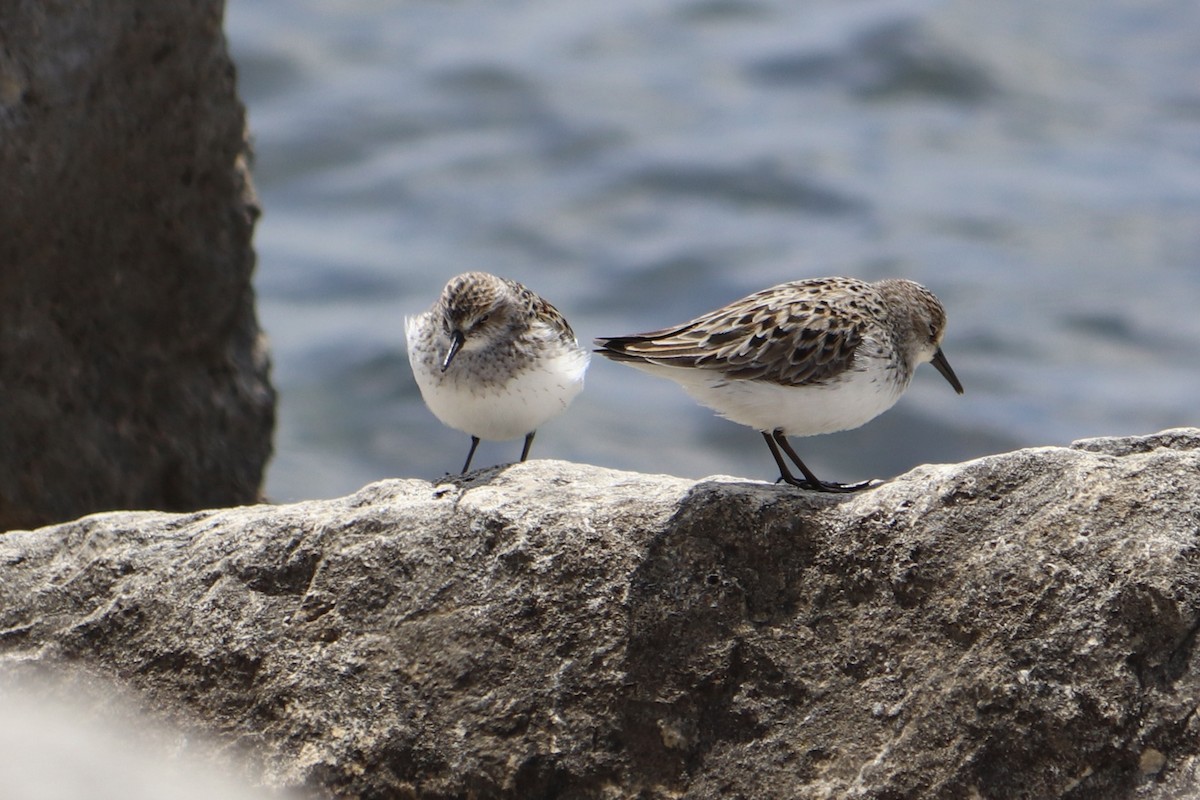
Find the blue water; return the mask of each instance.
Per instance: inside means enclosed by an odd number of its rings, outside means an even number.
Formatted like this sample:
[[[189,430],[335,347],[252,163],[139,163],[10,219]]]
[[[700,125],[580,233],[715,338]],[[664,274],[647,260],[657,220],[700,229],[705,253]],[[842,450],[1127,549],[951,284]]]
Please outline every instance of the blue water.
[[[856,431],[796,441],[797,449],[822,478],[843,480],[892,475],[922,462],[959,460],[1017,447],[1200,424],[1200,9],[1195,0],[1014,0],[1007,3],[819,0],[488,0],[229,0],[226,26],[256,149],[255,174],[265,213],[257,232],[259,313],[273,348],[281,416],[267,489],[274,500],[337,496],[383,476],[434,477],[460,467],[468,439],[439,425],[422,404],[404,355],[403,316],[425,309],[451,274],[478,268],[524,281],[564,311],[582,339],[662,327],[777,282],[820,275],[907,276],[941,296],[950,316],[944,350],[968,390],[961,398],[928,366],[894,410]],[[673,384],[596,358],[583,396],[539,432],[533,455],[695,477],[718,473],[773,479],[773,463],[759,435],[699,408]],[[477,466],[517,458],[520,441],[481,446]]]

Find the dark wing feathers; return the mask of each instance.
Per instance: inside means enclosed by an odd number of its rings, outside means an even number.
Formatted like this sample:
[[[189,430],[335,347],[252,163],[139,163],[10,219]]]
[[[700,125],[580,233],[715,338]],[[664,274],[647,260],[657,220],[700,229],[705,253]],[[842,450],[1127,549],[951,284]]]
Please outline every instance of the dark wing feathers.
[[[574,332],[566,319],[557,308],[548,301],[519,282],[509,279],[501,279],[506,282],[525,308],[527,314],[540,317],[551,322],[552,326],[557,328],[563,341],[574,345],[576,340]]]
[[[764,380],[786,385],[818,384],[851,367],[862,336],[863,318],[861,305],[853,308],[836,303],[836,297],[816,298],[807,293],[781,292],[776,286],[704,315],[684,325],[630,336],[597,339],[598,352],[612,360],[714,370],[733,380]]]

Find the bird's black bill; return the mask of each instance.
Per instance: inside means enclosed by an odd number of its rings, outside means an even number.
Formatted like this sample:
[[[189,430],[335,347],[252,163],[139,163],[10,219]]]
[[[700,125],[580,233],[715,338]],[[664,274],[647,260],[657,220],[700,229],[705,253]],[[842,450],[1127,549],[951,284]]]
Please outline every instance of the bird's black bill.
[[[461,348],[465,338],[463,332],[455,330],[451,335],[451,344],[444,360],[441,366],[441,371],[445,372]]]
[[[940,347],[935,353],[931,361],[935,367],[952,386],[958,394],[964,394],[964,389],[948,362]]]

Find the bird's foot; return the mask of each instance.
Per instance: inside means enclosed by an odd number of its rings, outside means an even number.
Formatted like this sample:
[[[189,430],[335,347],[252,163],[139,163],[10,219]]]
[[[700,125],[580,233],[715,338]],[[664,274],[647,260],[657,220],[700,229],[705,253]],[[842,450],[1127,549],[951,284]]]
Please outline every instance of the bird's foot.
[[[784,482],[797,487],[811,491],[827,493],[852,493],[864,490],[877,484],[871,480],[850,484],[831,482],[802,480],[798,479],[789,480],[787,476],[781,475],[776,483]]]

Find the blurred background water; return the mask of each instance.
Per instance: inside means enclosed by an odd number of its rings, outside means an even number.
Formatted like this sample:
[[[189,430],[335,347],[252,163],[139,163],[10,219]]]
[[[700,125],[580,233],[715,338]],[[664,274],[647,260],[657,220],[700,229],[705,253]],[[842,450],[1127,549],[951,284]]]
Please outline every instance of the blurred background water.
[[[662,327],[778,282],[814,276],[909,277],[930,286],[949,310],[945,352],[968,390],[961,398],[928,366],[893,410],[857,431],[794,441],[816,473],[836,481],[893,475],[919,463],[959,460],[1012,448],[1200,423],[1200,5],[1192,0],[1019,0],[989,4],[952,0],[228,0],[226,27],[255,144],[255,176],[265,212],[257,231],[259,312],[273,349],[281,414],[267,492],[276,501],[341,495],[382,476],[437,477],[462,465],[468,437],[442,427],[423,406],[404,356],[403,316],[426,309],[452,274],[478,268],[526,282],[567,314],[581,340]],[[774,465],[759,436],[694,404],[675,384],[596,358],[585,391],[568,412],[540,429],[533,455],[698,478],[715,473],[774,479]],[[481,446],[476,466],[516,459],[519,441]]]

